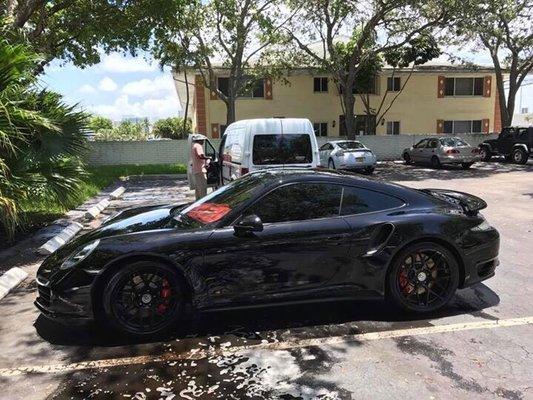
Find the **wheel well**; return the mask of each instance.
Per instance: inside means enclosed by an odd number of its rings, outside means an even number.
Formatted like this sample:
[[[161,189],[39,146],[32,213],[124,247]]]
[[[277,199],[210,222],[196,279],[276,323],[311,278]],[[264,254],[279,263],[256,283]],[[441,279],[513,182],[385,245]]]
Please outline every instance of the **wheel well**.
[[[420,243],[427,243],[427,242],[439,244],[447,249],[452,253],[456,260],[459,267],[459,287],[463,286],[465,278],[465,266],[459,253],[455,247],[445,240],[437,238],[432,237],[428,238],[422,238],[416,239],[403,245],[402,247],[398,249],[389,263],[385,277],[385,294],[388,295],[388,286],[387,281],[392,267],[397,260],[400,254],[406,247]]]
[[[185,294],[185,300],[189,303],[192,299],[192,289],[181,270],[174,264],[170,261],[161,257],[150,255],[134,255],[129,257],[119,259],[112,262],[106,266],[104,271],[97,277],[92,289],[92,295],[93,311],[96,317],[99,313],[101,314],[103,306],[101,300],[102,296],[101,295],[106,283],[117,270],[119,268],[133,262],[145,261],[149,261],[167,265],[175,269],[176,273],[181,277],[180,281],[182,286],[183,293]]]
[[[519,143],[520,144],[515,144],[513,147],[513,152],[516,149],[521,149],[525,151],[527,153],[528,153],[527,146],[525,144]]]

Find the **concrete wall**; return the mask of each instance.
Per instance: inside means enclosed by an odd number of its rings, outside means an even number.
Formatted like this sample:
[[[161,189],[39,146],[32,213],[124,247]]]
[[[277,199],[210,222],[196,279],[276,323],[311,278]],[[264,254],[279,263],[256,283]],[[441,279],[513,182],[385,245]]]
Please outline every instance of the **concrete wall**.
[[[187,140],[165,140],[163,141],[147,141],[127,142],[123,141],[111,142],[90,142],[91,150],[87,160],[90,165],[148,164],[172,164],[177,163],[186,164],[188,157]],[[411,146],[423,138],[433,136],[409,135],[385,135],[381,136],[360,136],[356,138],[374,151],[379,160],[391,160],[400,158],[403,149]],[[472,145],[477,145],[484,140],[496,137],[496,135],[472,134],[460,136]],[[338,137],[329,138],[322,137],[318,138],[319,147],[330,139],[338,140]],[[220,139],[210,139],[217,150]]]
[[[395,76],[400,77],[402,84],[407,82],[404,90],[393,104],[382,122],[377,124],[377,135],[386,135],[387,121],[400,121],[400,134],[424,134],[437,131],[437,120],[486,120],[489,126],[483,127],[484,131],[493,132],[499,129],[495,124],[496,79],[491,71],[449,71],[415,71],[407,81],[409,74],[405,72],[397,72]],[[314,93],[313,88],[313,79],[315,75],[308,71],[300,71],[273,82],[272,100],[260,98],[253,99],[247,98],[238,99],[236,106],[236,119],[279,117],[296,117],[309,118],[313,123],[324,122],[328,123],[328,136],[339,136],[339,116],[343,114],[338,92],[330,76],[327,93]],[[456,96],[438,97],[438,84],[439,76],[450,77],[490,77],[490,97],[476,96]],[[211,137],[217,137],[219,132],[212,132],[219,125],[224,125],[226,120],[226,107],[221,99],[211,99],[209,90],[203,87],[203,101],[205,101],[205,132],[199,132]],[[376,95],[370,95],[371,108],[377,110],[386,92],[387,78],[391,75],[391,71],[385,71],[378,78]],[[355,114],[366,114],[360,97],[356,94]],[[397,93],[388,92],[381,110],[386,110]],[[197,121],[196,116],[191,108],[191,119]]]

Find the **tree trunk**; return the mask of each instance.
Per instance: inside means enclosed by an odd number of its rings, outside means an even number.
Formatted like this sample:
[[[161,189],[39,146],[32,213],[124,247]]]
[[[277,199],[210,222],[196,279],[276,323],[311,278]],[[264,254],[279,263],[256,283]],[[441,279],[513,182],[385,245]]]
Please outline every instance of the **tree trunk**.
[[[184,68],[184,77],[186,93],[186,99],[184,112],[183,123],[182,133],[185,138],[187,134],[188,118],[188,110],[189,106],[190,96],[188,81],[187,72],[186,68]]]
[[[236,111],[235,98],[231,97],[228,97],[228,100],[226,104],[227,112],[226,122],[226,126],[236,121]]]
[[[355,115],[354,111],[355,99],[354,95],[351,92],[351,87],[349,91],[349,94],[347,90],[346,90],[342,97],[343,99],[345,114],[345,120],[346,134],[348,138],[352,140],[355,139]]]
[[[16,9],[18,1],[16,0],[7,0],[7,4],[5,6],[6,17],[15,19],[14,18],[15,9]]]

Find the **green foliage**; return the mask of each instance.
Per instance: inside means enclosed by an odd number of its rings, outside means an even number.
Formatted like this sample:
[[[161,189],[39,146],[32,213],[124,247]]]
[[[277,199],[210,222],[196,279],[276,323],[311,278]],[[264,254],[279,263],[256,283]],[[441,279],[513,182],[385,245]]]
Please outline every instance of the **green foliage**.
[[[184,124],[184,119],[180,117],[176,117],[174,118],[169,118],[163,119],[156,121],[153,127],[152,133],[155,137],[173,139],[182,139],[186,138],[191,131],[191,127],[192,127],[190,119],[187,119],[185,127]]]
[[[110,129],[103,129],[96,133],[95,140],[106,141],[138,141],[147,140],[149,132],[149,127],[146,122],[137,123],[129,121],[122,121],[119,125]]]
[[[105,130],[110,130],[113,128],[113,124],[111,120],[111,119],[100,116],[92,116],[89,120],[87,125],[88,129],[89,129],[95,133],[98,133]]]
[[[61,203],[66,203],[76,196],[84,171],[81,157],[85,150],[85,140],[82,133],[86,123],[86,115],[63,103],[60,94],[36,88],[36,79],[32,72],[40,59],[25,45],[10,45],[6,40],[0,40],[0,225],[9,238],[13,236],[17,227],[20,223],[21,203],[44,196],[49,196]]]

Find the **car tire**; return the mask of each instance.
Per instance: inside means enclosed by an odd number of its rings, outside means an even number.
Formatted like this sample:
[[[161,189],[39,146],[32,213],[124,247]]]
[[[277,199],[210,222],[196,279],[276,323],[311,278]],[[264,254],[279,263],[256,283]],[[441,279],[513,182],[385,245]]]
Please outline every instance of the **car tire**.
[[[400,251],[394,259],[387,276],[387,299],[397,307],[405,311],[415,313],[425,313],[434,312],[446,306],[453,297],[459,285],[460,274],[458,262],[452,252],[447,248],[439,244],[431,242],[423,242],[410,245]]]
[[[517,148],[513,150],[512,157],[512,161],[517,164],[526,164],[528,160],[528,153],[522,148]]]
[[[168,331],[181,318],[184,306],[184,296],[182,280],[174,268],[164,264],[150,261],[138,261],[125,266],[119,269],[112,275],[103,288],[101,298],[104,322],[113,330],[125,336],[141,339],[160,335]]]
[[[413,163],[412,162],[410,155],[408,153],[404,153],[403,156],[403,157],[405,164],[409,165]]]
[[[480,152],[481,160],[487,162],[491,160],[492,156],[492,155],[489,149],[485,146],[483,146],[482,148],[481,146]]]
[[[367,167],[365,168],[365,172],[367,172],[369,174],[373,174],[374,170],[375,172],[375,167]]]
[[[334,161],[330,158],[328,161],[328,168],[330,169],[334,169],[332,170],[336,169],[335,166]]]
[[[474,164],[470,162],[471,163],[463,163],[461,164],[463,169],[468,169]]]
[[[440,161],[437,156],[433,156],[431,159],[431,166],[436,169],[440,169],[441,168],[441,164]]]

